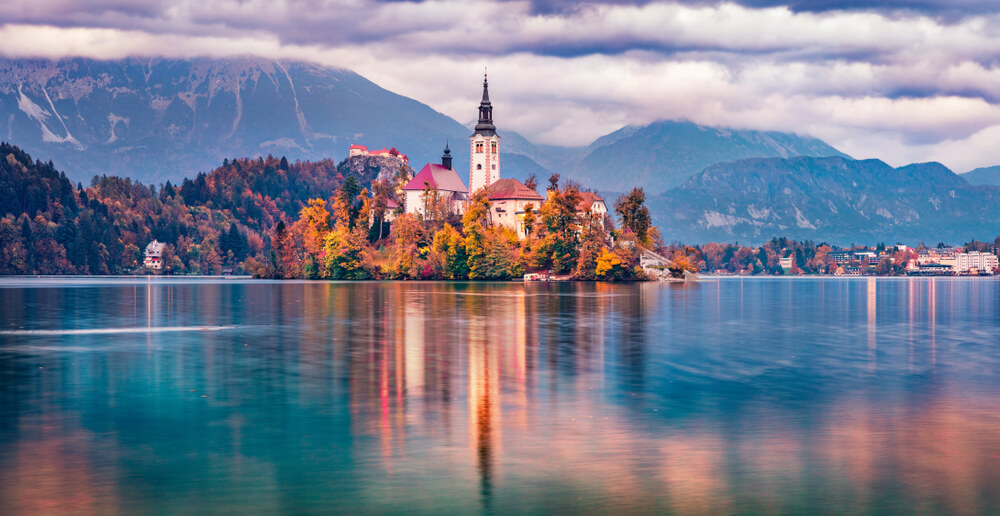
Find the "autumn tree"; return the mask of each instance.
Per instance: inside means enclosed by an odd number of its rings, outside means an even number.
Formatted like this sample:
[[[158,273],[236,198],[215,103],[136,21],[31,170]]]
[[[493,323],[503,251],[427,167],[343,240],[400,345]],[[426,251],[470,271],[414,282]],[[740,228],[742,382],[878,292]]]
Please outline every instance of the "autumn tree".
[[[565,190],[554,189],[549,192],[549,200],[538,210],[544,232],[535,251],[535,259],[533,265],[541,267],[548,267],[555,272],[561,274],[569,273],[575,270],[579,253],[579,243],[580,227],[576,211],[581,199],[579,192],[573,189]],[[554,183],[558,182],[557,176]]]
[[[393,194],[392,188],[386,180],[377,180],[372,183],[373,199],[372,197],[371,206],[373,223],[371,235],[373,241],[380,241],[383,237],[385,226],[385,221],[388,210],[388,203]]]
[[[626,278],[629,274],[628,262],[626,258],[622,256],[622,250],[611,251],[607,247],[603,247],[597,257],[594,271],[596,280],[618,280]]]
[[[532,172],[527,178],[524,184],[527,188],[533,191],[537,191],[538,184],[536,175]]]
[[[590,280],[597,280],[597,263],[604,249],[609,245],[608,238],[600,217],[589,212],[585,212],[580,218],[581,226],[581,235],[579,245],[579,254],[574,275],[577,279]]]
[[[627,195],[620,195],[615,204],[615,210],[621,218],[623,227],[627,228],[634,233],[641,244],[648,247],[652,244],[649,237],[649,233],[651,226],[651,219],[648,209],[645,205],[645,195],[642,187],[636,187]]]
[[[325,245],[326,236],[331,231],[331,216],[326,207],[326,202],[321,199],[310,199],[308,205],[300,211],[299,218],[294,225],[294,230],[300,237],[306,253],[314,258],[319,258]]]
[[[454,227],[446,223],[442,229],[436,232],[433,241],[433,247],[443,265],[445,279],[467,279],[469,274],[468,257],[464,238]]]
[[[390,262],[384,271],[387,276],[398,279],[405,278],[417,278],[420,270],[421,248],[425,246],[425,238],[426,232],[423,226],[412,213],[405,213],[396,218],[392,226],[391,235],[392,241]]]
[[[487,230],[490,224],[488,195],[485,189],[480,189],[474,193],[468,204],[462,220],[465,234],[465,243],[470,279],[483,279],[488,268],[487,259]]]

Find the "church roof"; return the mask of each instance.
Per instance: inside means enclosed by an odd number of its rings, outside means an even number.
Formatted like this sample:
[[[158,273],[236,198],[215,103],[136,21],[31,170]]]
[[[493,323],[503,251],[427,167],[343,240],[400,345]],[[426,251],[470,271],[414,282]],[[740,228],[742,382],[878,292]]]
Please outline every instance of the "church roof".
[[[403,190],[423,190],[428,186],[440,190],[464,193],[468,193],[468,189],[455,170],[450,169],[438,164],[429,163],[423,167],[419,173],[409,182],[404,186]]]
[[[510,199],[543,201],[545,199],[536,192],[532,190],[516,179],[508,178],[497,180],[487,187],[487,191],[489,200],[506,200]]]

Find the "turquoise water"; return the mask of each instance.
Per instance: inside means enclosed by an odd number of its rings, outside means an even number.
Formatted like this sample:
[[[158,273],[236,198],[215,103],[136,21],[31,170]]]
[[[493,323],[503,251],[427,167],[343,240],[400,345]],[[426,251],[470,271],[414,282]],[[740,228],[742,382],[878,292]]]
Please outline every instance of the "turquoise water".
[[[198,280],[1,279],[0,288],[0,514],[419,513],[670,513],[677,514],[766,513],[832,514],[999,513],[1000,497],[1000,282],[991,278],[723,279],[695,284],[331,283]]]

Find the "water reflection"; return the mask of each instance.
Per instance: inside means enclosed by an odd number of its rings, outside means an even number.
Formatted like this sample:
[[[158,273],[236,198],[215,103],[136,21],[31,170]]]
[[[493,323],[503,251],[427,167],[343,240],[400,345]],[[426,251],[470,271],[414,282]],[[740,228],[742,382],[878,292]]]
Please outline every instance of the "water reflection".
[[[392,513],[488,512],[854,513],[917,512],[988,513],[997,509],[1000,466],[996,332],[1000,324],[1000,283],[991,280],[885,279],[760,280],[739,278],[691,285],[364,283],[177,282],[0,285],[0,507],[5,514],[62,514],[207,511]],[[166,327],[223,328],[216,331],[155,331]],[[137,333],[94,332],[110,328],[145,328]]]

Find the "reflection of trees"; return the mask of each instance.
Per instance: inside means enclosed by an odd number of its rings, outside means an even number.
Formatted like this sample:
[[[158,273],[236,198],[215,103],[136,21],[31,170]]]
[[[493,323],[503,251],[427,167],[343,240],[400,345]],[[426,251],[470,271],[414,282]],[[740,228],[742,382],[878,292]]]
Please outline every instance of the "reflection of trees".
[[[945,304],[964,303],[959,290],[948,300],[946,288],[963,284],[916,280],[908,283],[878,281],[879,293],[852,279],[815,293],[828,305],[855,309],[847,315],[829,309],[817,324],[844,328],[842,337],[811,336],[803,344],[786,341],[773,328],[788,317],[806,317],[786,282],[740,296],[657,285],[293,284],[140,287],[102,293],[99,304],[117,320],[161,326],[200,307],[223,323],[266,326],[235,338],[223,333],[159,335],[131,348],[133,336],[109,339],[124,348],[88,353],[0,357],[0,499],[36,510],[49,497],[52,513],[76,499],[78,512],[111,513],[149,505],[172,509],[195,500],[221,503],[218,493],[257,494],[248,498],[276,511],[322,512],[335,499],[343,512],[403,512],[416,489],[454,489],[456,501],[489,511],[546,506],[551,512],[624,509],[622,512],[806,512],[820,502],[836,513],[878,513],[921,508],[940,513],[985,513],[999,505],[995,451],[1000,450],[1000,421],[987,365],[969,364],[978,355],[990,360],[987,350],[951,345],[968,313],[946,320]],[[62,325],[90,307],[82,290],[0,290],[1,321],[54,317]],[[879,375],[887,380],[857,382],[868,377],[865,345],[878,322]],[[971,296],[987,315],[963,323],[991,321],[997,299]],[[753,296],[787,296],[781,313]],[[685,378],[673,364],[717,369]],[[705,331],[702,326],[736,318],[740,326]],[[609,401],[611,395],[645,400],[642,407]],[[804,361],[774,368],[774,361],[794,354]],[[941,340],[941,364],[934,370],[935,330]],[[669,309],[675,326],[661,326],[655,318]],[[893,340],[893,309],[898,306],[900,340]],[[757,360],[763,368],[749,373],[735,370]],[[756,336],[744,344],[725,332]],[[0,345],[16,345],[15,337],[0,335]],[[504,480],[523,498],[511,501]]]
[[[616,298],[615,308],[618,318],[623,322],[619,324],[619,336],[617,344],[621,362],[623,377],[621,381],[626,392],[633,393],[642,393],[645,388],[645,375],[647,336],[646,330],[648,314],[645,309],[643,292],[633,292],[628,295]],[[657,339],[667,339],[667,335],[659,335]]]

